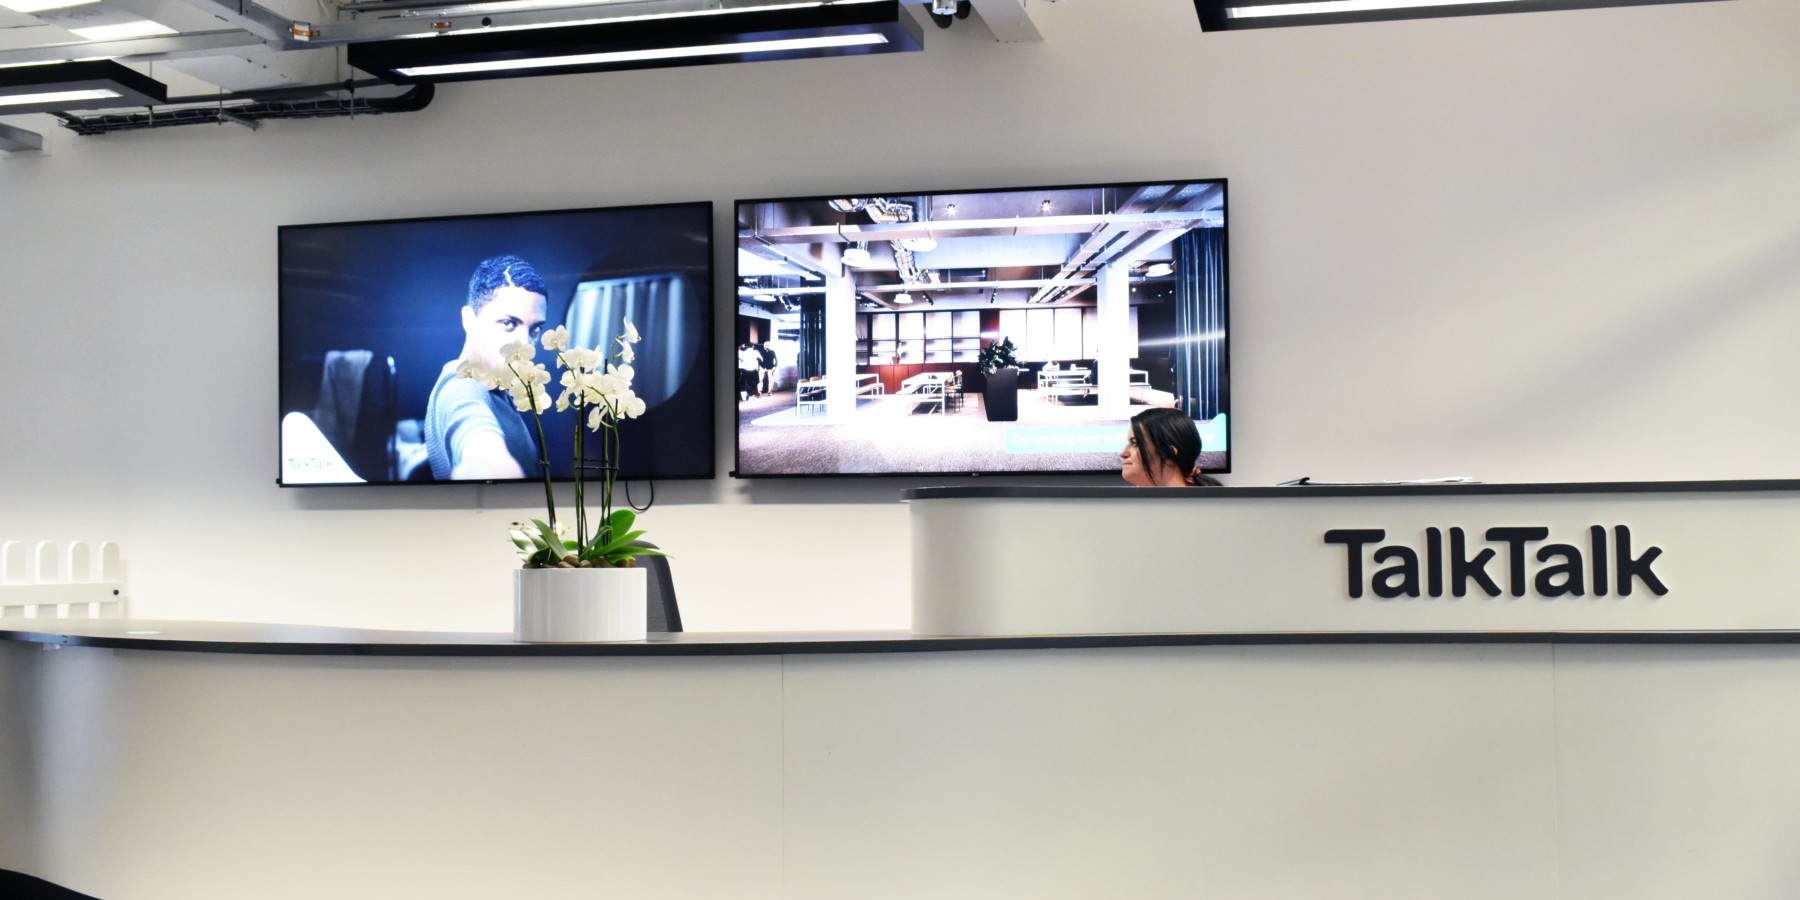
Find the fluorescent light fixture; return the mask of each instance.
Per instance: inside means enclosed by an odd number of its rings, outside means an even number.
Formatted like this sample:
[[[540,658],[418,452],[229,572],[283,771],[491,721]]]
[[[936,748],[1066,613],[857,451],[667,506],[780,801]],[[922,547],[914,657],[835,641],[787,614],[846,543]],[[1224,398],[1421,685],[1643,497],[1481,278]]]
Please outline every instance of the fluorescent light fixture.
[[[428,18],[437,18],[563,8],[578,6],[593,7],[578,0],[493,0],[493,2],[479,2],[439,7],[421,7],[413,12],[422,16],[429,10]],[[593,22],[616,22],[696,16],[727,15],[741,11],[742,7],[715,6],[707,8],[677,11],[666,11],[612,16],[583,20],[581,24]],[[759,4],[753,8],[760,11],[814,8],[827,5],[823,0],[800,0],[800,2]],[[838,4],[881,2],[879,0],[832,0]],[[618,0],[622,3],[630,3],[636,0]],[[98,0],[81,0],[81,2],[98,2]]]
[[[9,106],[35,104],[59,104],[74,101],[87,101],[119,98],[119,92],[108,89],[94,89],[64,90],[48,90],[35,93],[0,96],[0,106]]]
[[[550,56],[522,59],[402,67],[396,70],[409,78],[431,80],[453,75],[477,74],[548,68],[592,69],[618,67],[622,64],[685,59],[722,55],[742,55],[789,52],[794,50],[858,46],[886,43],[886,38],[880,35],[843,35],[839,36],[625,51],[618,51],[562,56]]]
[[[737,252],[737,267],[740,274],[747,275],[791,275],[802,274],[799,270],[784,261],[764,257],[749,253],[740,248]]]
[[[921,49],[919,25],[901,9],[899,0],[859,0],[853,3],[799,6],[670,19],[615,21],[557,27],[452,31],[438,36],[352,43],[347,50],[349,64],[373,75],[402,83],[453,81],[828,56],[860,55]]]
[[[1718,0],[1194,0],[1204,31],[1212,31],[1279,26],[1344,23],[1472,15],[1654,5],[1674,3],[1713,2]]]
[[[111,61],[86,61],[27,66],[0,69],[0,115],[149,106],[166,102],[166,86],[119,63]]]
[[[121,23],[68,29],[72,33],[91,41],[107,41],[175,34],[176,30],[145,18]]]
[[[0,6],[17,12],[29,14],[99,2],[99,0],[0,0]]]

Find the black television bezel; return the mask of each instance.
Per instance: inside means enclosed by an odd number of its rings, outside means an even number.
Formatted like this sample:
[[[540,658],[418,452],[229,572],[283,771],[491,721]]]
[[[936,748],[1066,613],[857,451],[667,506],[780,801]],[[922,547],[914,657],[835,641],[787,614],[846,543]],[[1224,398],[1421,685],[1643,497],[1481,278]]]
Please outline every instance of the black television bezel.
[[[281,406],[287,376],[284,367],[287,287],[282,277],[287,265],[282,236],[290,230],[339,227],[400,225],[431,222],[467,221],[683,208],[703,211],[706,241],[704,280],[708,294],[700,336],[697,363],[701,370],[692,379],[702,387],[708,402],[700,424],[706,449],[705,474],[656,475],[638,478],[620,477],[619,482],[702,481],[718,479],[718,405],[714,341],[718,333],[719,304],[716,296],[718,243],[714,229],[715,201],[705,200],[546,209],[285,224],[277,226],[277,349],[276,422],[276,485],[282,488],[335,488],[446,487],[475,485],[544,484],[544,478],[431,480],[413,481],[289,483],[282,479]],[[551,483],[566,484],[574,482],[573,475],[551,475]]]
[[[742,278],[738,273],[739,213],[744,205],[792,202],[817,202],[840,198],[878,196],[901,197],[988,193],[1082,190],[1172,184],[1217,184],[1221,190],[1224,220],[1224,335],[1221,348],[1226,396],[1231,397],[1231,362],[1232,310],[1229,178],[1221,177],[1177,179],[1137,179],[1095,182],[961,188],[885,190],[863,188],[819,194],[734,199],[727,245],[732,256],[730,285],[733,335],[736,328],[738,286]],[[743,473],[741,451],[742,444],[741,405],[736,389],[730,390],[733,455],[729,477],[746,480],[781,479],[900,479],[1046,477],[1103,477],[1117,473],[1104,470],[1077,471],[1064,469],[1020,470],[931,470],[927,471]],[[1234,467],[1237,416],[1235,410],[1227,410],[1228,445],[1225,467],[1205,470],[1207,474],[1230,474]],[[725,360],[727,370],[735,371],[735,360]]]

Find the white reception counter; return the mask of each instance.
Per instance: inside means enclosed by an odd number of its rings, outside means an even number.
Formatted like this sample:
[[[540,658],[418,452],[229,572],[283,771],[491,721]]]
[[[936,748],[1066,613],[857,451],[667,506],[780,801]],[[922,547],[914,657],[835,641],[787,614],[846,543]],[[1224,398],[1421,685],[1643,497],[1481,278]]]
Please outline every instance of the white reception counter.
[[[104,900],[572,897],[693,898],[1074,898],[1115,897],[1660,898],[1781,896],[1789,884],[1800,786],[1788,749],[1800,742],[1800,655],[1782,621],[1780,584],[1733,578],[1701,549],[1737,547],[1743,561],[1793,545],[1796,486],[1705,491],[1294,493],[1203,491],[1173,497],[1102,489],[1088,497],[1020,488],[990,497],[965,489],[912,492],[923,620],[945,630],[1034,628],[1031,636],[674,635],[632,645],[521,646],[500,635],[442,635],[200,623],[68,622],[0,632],[0,868],[38,876]],[[1667,593],[1612,582],[1601,600],[1588,569],[1582,596],[1510,597],[1510,546],[1502,540],[1486,569],[1504,596],[1491,598],[1463,560],[1464,598],[1430,597],[1428,528],[1467,535],[1493,528],[1547,528],[1553,540],[1517,539],[1534,585],[1543,546],[1579,546],[1589,527],[1625,525]],[[1349,543],[1329,543],[1327,530],[1368,530],[1363,597],[1349,598]],[[1121,634],[1053,634],[1087,615],[1059,600],[1048,615],[1028,604],[1053,588],[1107,611],[1077,621]],[[1419,599],[1404,596],[1409,584],[1400,545],[1414,546]],[[1704,617],[1664,612],[1674,605],[1717,607]],[[1457,621],[1466,606],[1501,617]]]
[[[916,634],[974,636],[1122,633],[1376,633],[1421,632],[1479,634],[1778,632],[1800,630],[1800,581],[1791,569],[1791,547],[1800,546],[1800,481],[1173,489],[1102,488],[932,488],[907,491],[913,531],[913,630]]]

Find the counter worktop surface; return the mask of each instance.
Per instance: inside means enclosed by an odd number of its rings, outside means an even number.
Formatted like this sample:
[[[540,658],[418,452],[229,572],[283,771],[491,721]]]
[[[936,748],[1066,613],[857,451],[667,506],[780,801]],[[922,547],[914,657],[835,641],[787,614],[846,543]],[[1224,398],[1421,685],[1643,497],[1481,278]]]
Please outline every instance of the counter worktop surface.
[[[1455,643],[1800,643],[1800,632],[1785,630],[1648,632],[1240,632],[956,637],[924,636],[897,631],[695,632],[650,634],[646,641],[572,644],[520,643],[506,633],[403,631],[281,624],[142,620],[23,620],[0,622],[0,639],[41,645],[159,651],[315,656],[604,657],[830,654],[1221,645]]]

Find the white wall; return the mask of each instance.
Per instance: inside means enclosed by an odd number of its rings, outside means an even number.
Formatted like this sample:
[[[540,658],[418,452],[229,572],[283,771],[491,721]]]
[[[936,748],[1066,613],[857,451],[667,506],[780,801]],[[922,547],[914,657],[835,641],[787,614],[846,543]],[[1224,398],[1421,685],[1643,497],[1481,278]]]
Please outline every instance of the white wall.
[[[731,199],[853,188],[975,187],[1144,178],[1231,178],[1235,484],[1264,484],[1300,475],[1343,478],[1462,474],[1493,481],[1792,477],[1800,380],[1791,365],[1800,309],[1800,3],[1763,0],[1203,35],[1188,2],[1032,2],[1044,43],[997,45],[977,22],[929,33],[923,54],[450,85],[420,114],[75,138],[51,127],[46,153],[0,160],[0,539],[121,538],[136,615],[482,630],[507,628],[511,555],[503,524],[535,501],[529,487],[280,491],[275,477],[275,230],[280,224],[711,198],[724,241]],[[648,527],[674,553],[687,623],[696,629],[905,627],[907,529],[897,489],[924,481],[750,484],[662,484]],[[729,406],[721,404],[719,471],[730,469]],[[720,313],[730,311],[726,264],[719,266]]]

